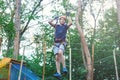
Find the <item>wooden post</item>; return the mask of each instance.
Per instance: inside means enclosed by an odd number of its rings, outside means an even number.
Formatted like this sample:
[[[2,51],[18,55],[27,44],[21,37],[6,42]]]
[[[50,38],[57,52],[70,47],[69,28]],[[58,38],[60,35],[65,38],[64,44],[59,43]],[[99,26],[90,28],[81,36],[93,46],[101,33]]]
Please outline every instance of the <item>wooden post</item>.
[[[10,74],[11,70],[12,63],[9,63],[9,69],[8,76],[8,80],[10,80],[10,78],[11,72]]]
[[[93,69],[92,74],[92,80],[94,80],[94,42],[92,45],[92,71]]]
[[[25,46],[23,50],[22,60],[21,61],[19,73],[18,80],[20,80],[21,76],[22,69],[24,58]]]
[[[72,63],[71,52],[71,47],[70,42],[71,44],[70,39],[70,31],[68,31],[69,37],[68,36],[69,40],[68,38],[69,42],[69,47],[68,45],[69,49],[69,80],[72,80],[72,70],[71,72],[72,67]]]
[[[72,60],[71,55],[71,47],[69,42],[69,80],[73,80],[71,79],[72,77],[71,78],[72,74],[72,70],[71,72],[72,65],[72,61],[71,63]]]
[[[0,38],[0,51],[1,51],[2,39],[1,35]],[[0,52],[0,54],[1,54],[1,53]]]
[[[46,42],[42,43],[44,44],[43,47],[43,52],[44,58],[43,71],[42,80],[44,80],[45,76],[45,68],[46,56]]]
[[[114,48],[113,52],[114,62],[116,74],[116,80],[119,80],[118,72],[116,59],[115,50]]]

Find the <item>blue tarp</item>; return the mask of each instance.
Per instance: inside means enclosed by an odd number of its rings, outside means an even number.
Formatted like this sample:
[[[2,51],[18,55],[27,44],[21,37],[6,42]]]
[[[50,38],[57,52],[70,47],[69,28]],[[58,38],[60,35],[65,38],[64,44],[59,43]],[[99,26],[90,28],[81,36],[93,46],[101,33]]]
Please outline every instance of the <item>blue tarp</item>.
[[[39,77],[34,74],[31,70],[27,68],[23,65],[22,67],[21,78],[20,80],[41,80]],[[11,68],[10,79],[11,80],[18,80],[19,73],[20,67],[20,65],[18,64],[12,64]]]

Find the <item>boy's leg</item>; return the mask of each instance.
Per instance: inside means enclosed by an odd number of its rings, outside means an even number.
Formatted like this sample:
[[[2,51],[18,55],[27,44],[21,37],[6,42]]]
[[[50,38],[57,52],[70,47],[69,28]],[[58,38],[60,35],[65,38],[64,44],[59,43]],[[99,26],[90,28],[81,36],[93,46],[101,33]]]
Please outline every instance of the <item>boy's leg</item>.
[[[56,46],[54,46],[53,49],[55,57],[55,61],[57,73],[53,74],[53,76],[59,79],[61,78],[60,67],[60,57],[59,52],[58,54],[59,48]]]
[[[59,53],[55,55],[56,61],[56,68],[58,73],[60,74],[60,54]]]
[[[62,63],[63,69],[63,73],[67,73],[67,70],[65,61],[64,50],[64,45],[60,45],[59,54],[60,54],[60,58]]]
[[[60,71],[60,57],[59,53],[55,55],[56,61],[56,65],[57,73],[53,74],[53,76],[60,80],[61,80],[61,76],[62,78]]]
[[[59,51],[60,57],[62,64],[63,68],[67,67],[66,66],[65,61],[65,56],[63,54],[63,50],[61,48]]]

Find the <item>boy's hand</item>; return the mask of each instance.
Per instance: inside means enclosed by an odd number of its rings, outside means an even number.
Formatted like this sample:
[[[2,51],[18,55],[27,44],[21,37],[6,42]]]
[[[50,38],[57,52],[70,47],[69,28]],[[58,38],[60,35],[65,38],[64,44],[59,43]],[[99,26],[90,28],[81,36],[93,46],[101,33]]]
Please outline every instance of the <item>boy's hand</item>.
[[[68,26],[69,28],[72,24],[72,20],[70,16],[68,18]]]
[[[59,18],[57,15],[54,19],[54,20]]]
[[[70,12],[66,12],[66,15],[69,16],[70,16]]]
[[[55,18],[47,22],[52,26],[55,27],[55,24],[52,22],[56,19]],[[57,17],[56,16],[56,18],[57,18]]]

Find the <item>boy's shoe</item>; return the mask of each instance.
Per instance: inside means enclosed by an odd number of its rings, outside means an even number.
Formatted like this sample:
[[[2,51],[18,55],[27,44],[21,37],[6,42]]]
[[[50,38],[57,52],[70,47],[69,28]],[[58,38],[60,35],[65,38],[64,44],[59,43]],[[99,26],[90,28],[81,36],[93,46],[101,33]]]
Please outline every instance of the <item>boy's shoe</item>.
[[[54,74],[53,75],[53,76],[60,80],[62,78],[61,74],[57,73],[56,73]]]
[[[63,68],[63,72],[61,73],[66,74],[68,73],[67,68]]]

